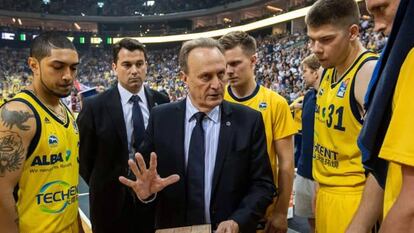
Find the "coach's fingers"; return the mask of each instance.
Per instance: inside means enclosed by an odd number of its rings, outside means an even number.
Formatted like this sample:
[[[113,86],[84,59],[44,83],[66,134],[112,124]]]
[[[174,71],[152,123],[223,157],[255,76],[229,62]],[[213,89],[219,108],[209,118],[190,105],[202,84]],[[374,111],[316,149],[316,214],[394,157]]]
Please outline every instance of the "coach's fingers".
[[[138,168],[136,163],[131,159],[129,159],[128,162],[128,164],[131,170],[137,179],[142,180],[143,178],[143,176],[141,172]]]
[[[135,182],[123,176],[119,176],[119,181],[123,184],[131,188],[133,188],[133,187],[135,183]]]

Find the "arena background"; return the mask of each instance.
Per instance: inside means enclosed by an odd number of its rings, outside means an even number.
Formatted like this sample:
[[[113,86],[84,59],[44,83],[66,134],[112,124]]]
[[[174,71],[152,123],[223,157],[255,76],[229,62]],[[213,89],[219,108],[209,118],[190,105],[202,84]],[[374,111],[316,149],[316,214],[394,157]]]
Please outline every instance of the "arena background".
[[[114,84],[116,78],[111,69],[111,45],[124,37],[134,37],[146,45],[149,55],[147,85],[154,89],[167,92],[173,102],[186,96],[185,84],[179,79],[178,52],[182,42],[193,38],[204,37],[218,37],[232,30],[243,30],[254,36],[258,43],[258,63],[256,67],[256,81],[282,95],[290,103],[306,92],[299,67],[301,60],[309,54],[304,16],[314,0],[196,0],[189,1],[179,0],[43,0],[0,0],[0,104],[6,101],[31,82],[32,76],[27,64],[30,43],[42,31],[59,31],[68,37],[76,46],[80,54],[80,61],[77,78],[71,96],[63,100],[76,114],[80,111],[82,97],[102,91]],[[373,33],[373,24],[366,10],[364,3],[360,1],[361,16],[361,39],[366,48],[379,52],[384,47],[386,40],[382,35]],[[89,224],[88,186],[81,180],[79,190],[80,207],[85,224]],[[289,221],[289,232],[308,232],[306,219],[293,216],[293,207],[289,213],[292,217]]]

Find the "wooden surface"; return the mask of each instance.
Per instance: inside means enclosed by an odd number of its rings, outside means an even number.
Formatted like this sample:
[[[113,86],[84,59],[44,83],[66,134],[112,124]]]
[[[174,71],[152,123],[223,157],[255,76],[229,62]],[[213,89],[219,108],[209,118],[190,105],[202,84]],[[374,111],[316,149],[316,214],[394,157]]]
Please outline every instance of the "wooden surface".
[[[211,225],[199,225],[195,226],[183,227],[175,228],[161,229],[156,231],[156,233],[211,233]]]

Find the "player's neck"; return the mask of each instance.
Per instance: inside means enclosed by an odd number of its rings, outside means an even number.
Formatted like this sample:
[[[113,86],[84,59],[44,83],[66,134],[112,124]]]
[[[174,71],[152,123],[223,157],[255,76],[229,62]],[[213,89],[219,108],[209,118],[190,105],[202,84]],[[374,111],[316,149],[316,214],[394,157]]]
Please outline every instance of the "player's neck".
[[[317,79],[311,87],[312,87],[316,90],[318,90],[319,89],[320,79]]]
[[[59,98],[52,94],[46,93],[48,92],[41,87],[42,86],[36,85],[35,83],[28,87],[29,90],[33,91],[33,92],[39,100],[47,106],[51,107],[52,108],[58,108],[59,106]]]
[[[335,66],[336,72],[336,81],[340,78],[341,78],[344,73],[348,70],[360,55],[361,54],[366,50],[358,40],[354,45],[350,45],[352,46],[348,54],[345,58],[339,65]]]
[[[253,77],[252,80],[253,81],[250,81],[244,85],[239,86],[235,87],[230,86],[231,89],[233,94],[238,98],[244,98],[249,96],[253,93],[256,88],[257,85]]]

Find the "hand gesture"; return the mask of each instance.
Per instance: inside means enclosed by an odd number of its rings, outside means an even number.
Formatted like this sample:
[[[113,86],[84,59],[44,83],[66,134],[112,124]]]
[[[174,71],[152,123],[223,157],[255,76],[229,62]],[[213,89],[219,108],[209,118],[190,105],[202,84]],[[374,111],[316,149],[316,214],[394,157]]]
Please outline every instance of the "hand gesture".
[[[217,229],[216,232],[217,233],[239,233],[239,228],[238,224],[235,221],[231,220],[226,220],[228,221],[224,221],[219,224]]]
[[[123,176],[119,176],[119,181],[123,184],[133,189],[136,194],[140,200],[144,200],[168,186],[179,181],[180,178],[177,174],[171,175],[165,178],[161,178],[158,174],[157,169],[157,155],[152,151],[150,159],[150,165],[148,169],[147,168],[144,159],[140,153],[135,153],[136,164],[131,158],[128,162],[130,168],[136,177],[135,181],[128,179]]]

